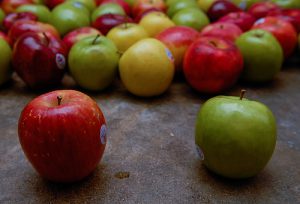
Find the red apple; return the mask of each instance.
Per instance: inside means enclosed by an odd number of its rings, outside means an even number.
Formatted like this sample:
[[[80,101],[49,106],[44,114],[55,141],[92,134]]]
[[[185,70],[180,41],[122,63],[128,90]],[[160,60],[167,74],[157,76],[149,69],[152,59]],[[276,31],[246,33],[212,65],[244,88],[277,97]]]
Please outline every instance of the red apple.
[[[238,79],[241,73],[243,66],[243,58],[241,53],[234,43],[220,38],[214,37],[201,37],[191,44],[187,50],[185,54],[183,71],[187,81],[194,89],[200,92],[210,94],[216,94],[224,91],[228,89],[234,85]]]
[[[152,12],[161,12],[161,10],[156,8],[153,8],[149,9],[143,12],[136,16],[135,15],[134,22],[139,23],[142,18],[146,15]]]
[[[81,180],[87,176],[95,169],[102,157],[106,146],[106,124],[104,116],[101,110],[95,101],[85,94],[72,90],[57,90],[38,96],[25,106],[19,118],[18,129],[19,141],[26,156],[35,169],[43,178],[57,182],[73,182]]]
[[[27,32],[20,37],[17,41],[14,46],[12,59],[13,67],[17,73],[21,78],[30,88],[35,89],[41,89],[53,87],[59,85],[63,76],[65,72],[66,58],[67,54],[66,49],[62,41],[54,37],[49,38],[45,33],[41,33]]]
[[[285,58],[289,57],[297,46],[297,33],[292,24],[288,22],[277,17],[273,17],[269,16],[269,17],[262,18],[256,21],[253,26],[252,29],[262,29],[271,32],[276,38],[279,42],[283,50]]]
[[[166,9],[167,7],[164,1],[162,0],[136,0],[132,8],[132,13],[133,17],[139,16],[140,15],[147,10],[154,8],[155,8],[163,12],[166,12]]]
[[[16,8],[22,5],[29,4],[37,3],[36,2],[36,0],[2,0],[2,3],[0,0],[1,6],[1,7],[6,14],[10,13],[15,12]]]
[[[293,25],[297,32],[298,33],[300,33],[300,9],[283,9],[279,11],[273,11],[268,13],[268,16],[274,16],[280,18],[289,22]]]
[[[44,0],[44,4],[49,8],[52,9],[58,5],[66,1],[64,0]]]
[[[34,14],[30,12],[22,12],[18,13],[11,13],[7,15],[6,16],[3,21],[3,25],[5,30],[8,31],[16,21],[23,20],[28,20],[37,21],[38,19],[38,17]]]
[[[170,50],[174,58],[174,60],[176,72],[181,72],[182,70],[183,57],[188,46],[193,42],[199,37],[199,32],[189,27],[181,26],[175,26],[166,29],[157,35],[156,38],[165,44]]]
[[[127,2],[123,0],[104,0],[102,1],[101,1],[99,5],[102,5],[108,3],[115,3],[121,6],[127,15],[130,16],[131,14],[131,8]]]
[[[229,1],[225,0],[218,0],[213,3],[207,12],[207,14],[211,21],[215,21],[229,13],[234,12],[236,12],[243,11],[233,3]]]
[[[224,22],[214,22],[216,23],[210,24],[208,25],[201,30],[201,36],[211,36],[218,37],[224,39],[229,40],[233,42],[240,36],[243,32],[238,26],[232,23]]]
[[[267,16],[269,12],[276,11],[280,11],[281,9],[278,5],[272,2],[257,2],[259,3],[254,3],[248,10],[247,12],[257,19],[262,18]]]
[[[11,39],[12,43],[15,43],[18,38],[22,35],[27,32],[42,32],[46,34],[49,38],[53,37],[58,38],[60,38],[60,36],[56,28],[49,24],[38,22],[30,20],[20,20],[16,22],[15,22],[11,28],[8,33],[9,38]]]
[[[12,46],[11,41],[6,34],[0,31],[0,38],[4,39],[10,46]]]
[[[252,26],[254,23],[256,19],[254,17],[247,13],[242,11],[243,12],[232,12],[222,17],[217,21],[221,22],[225,22],[232,23],[240,27],[243,32],[245,32],[249,30]]]
[[[91,36],[101,35],[101,32],[94,28],[90,27],[84,27],[73,30],[64,36],[63,41],[65,44],[68,52],[73,45],[74,44],[80,40],[86,37]]]
[[[133,20],[129,17],[123,15],[115,14],[104,14],[96,19],[92,24],[93,27],[97,29],[104,35],[106,35],[109,31],[112,28],[120,24],[127,22],[133,22]]]

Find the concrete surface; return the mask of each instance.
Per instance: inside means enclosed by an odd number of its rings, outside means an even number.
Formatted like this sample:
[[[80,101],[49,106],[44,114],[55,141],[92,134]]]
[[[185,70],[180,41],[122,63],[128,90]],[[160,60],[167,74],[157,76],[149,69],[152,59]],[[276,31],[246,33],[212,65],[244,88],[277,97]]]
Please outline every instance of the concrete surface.
[[[106,117],[109,129],[108,142],[104,157],[93,174],[83,181],[75,184],[63,185],[53,183],[43,180],[33,169],[26,159],[19,145],[17,133],[17,122],[22,109],[31,99],[39,94],[27,90],[23,83],[17,79],[0,90],[0,203],[156,203],[286,203],[300,203],[300,110],[299,106],[300,96],[300,65],[299,61],[285,67],[273,83],[259,86],[238,85],[225,94],[238,95],[241,88],[247,88],[246,98],[261,101],[271,108],[277,118],[278,128],[278,138],[276,147],[273,157],[265,169],[256,177],[245,180],[228,180],[217,176],[209,172],[200,162],[194,146],[194,129],[195,117],[199,109],[207,97],[193,92],[184,82],[174,82],[169,91],[161,97],[150,99],[136,98],[125,91],[118,83],[105,93],[89,93],[100,105]],[[75,88],[67,77],[63,88]]]

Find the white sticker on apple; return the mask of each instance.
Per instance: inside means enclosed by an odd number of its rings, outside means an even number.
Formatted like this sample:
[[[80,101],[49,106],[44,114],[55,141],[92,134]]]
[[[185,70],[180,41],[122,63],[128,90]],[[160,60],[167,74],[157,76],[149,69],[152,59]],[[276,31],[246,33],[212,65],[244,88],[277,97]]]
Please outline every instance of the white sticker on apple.
[[[254,24],[254,25],[258,25],[264,23],[265,22],[265,18],[261,18],[257,20]]]
[[[82,8],[83,6],[84,5],[80,2],[77,2],[77,1],[73,3],[73,6],[77,8]]]
[[[166,50],[165,48],[166,54],[170,61],[171,60],[173,62],[174,62],[174,58],[170,50],[166,48]]]
[[[107,129],[105,124],[103,124],[100,129],[100,140],[102,144],[105,144],[106,142],[106,135]]]
[[[56,64],[59,69],[64,69],[66,64],[66,60],[64,56],[65,55],[63,55],[59,53],[57,53],[56,56]]]
[[[201,161],[202,160],[203,161],[204,160],[204,156],[203,152],[199,146],[197,144],[196,146],[196,150]]]

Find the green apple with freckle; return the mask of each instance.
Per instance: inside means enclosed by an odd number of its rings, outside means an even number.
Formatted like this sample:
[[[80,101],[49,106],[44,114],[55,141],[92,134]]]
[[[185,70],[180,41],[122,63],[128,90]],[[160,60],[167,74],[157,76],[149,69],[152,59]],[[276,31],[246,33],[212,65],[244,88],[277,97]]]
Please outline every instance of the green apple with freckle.
[[[111,40],[103,36],[96,35],[84,38],[74,44],[69,52],[68,61],[70,74],[78,85],[85,89],[93,91],[100,91],[106,88],[111,85],[114,79],[116,78],[118,69],[118,64],[120,56],[117,48]]]
[[[119,4],[113,3],[108,3],[101,5],[96,8],[92,13],[91,18],[92,22],[93,22],[99,17],[105,14],[118,14],[123,15],[125,16],[126,14],[124,10]]]
[[[174,15],[174,14],[183,9],[188,8],[197,8],[198,6],[196,2],[197,1],[190,1],[187,0],[183,1],[177,1],[172,4],[168,7],[167,14],[171,19]]]
[[[1,52],[0,59],[0,86],[8,81],[11,77],[12,72],[11,65],[12,55],[12,51],[8,43],[2,38],[0,38],[0,48]]]
[[[230,96],[217,96],[210,99],[203,104],[197,116],[196,122],[195,141],[198,152],[203,163],[208,169],[217,174],[228,178],[239,179],[251,177],[256,175],[266,166],[272,155],[276,144],[276,135],[277,133],[275,117],[269,108],[265,105],[259,102],[250,100],[243,98],[244,90],[243,90],[240,97]]]
[[[300,9],[300,1],[298,0],[273,0],[271,1],[278,5],[282,8],[287,8]]]
[[[30,12],[34,14],[38,17],[38,21],[43,22],[49,22],[49,18],[51,14],[50,10],[46,6],[39,4],[26,4],[21,6],[16,9],[16,12]]]

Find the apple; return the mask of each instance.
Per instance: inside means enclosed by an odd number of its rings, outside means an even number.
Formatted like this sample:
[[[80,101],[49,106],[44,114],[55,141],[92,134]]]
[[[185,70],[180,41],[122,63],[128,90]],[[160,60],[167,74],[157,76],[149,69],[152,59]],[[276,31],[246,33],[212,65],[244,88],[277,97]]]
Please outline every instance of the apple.
[[[131,7],[126,1],[122,0],[102,0],[100,4],[98,5],[102,5],[108,3],[114,3],[120,5],[123,9],[125,11],[126,15],[131,16]]]
[[[44,23],[34,21],[30,20],[21,20],[17,21],[13,24],[8,33],[8,36],[12,42],[14,44],[19,37],[24,34],[28,32],[40,32],[44,33],[50,38],[54,37],[55,38],[59,38],[59,34],[57,30],[52,25]]]
[[[298,33],[300,33],[300,9],[281,9],[283,10],[276,11],[272,11],[268,13],[268,16],[274,16],[279,18],[283,20],[285,20],[289,22],[293,25],[297,32]]]
[[[42,89],[54,87],[60,84],[63,76],[65,72],[66,58],[67,54],[63,43],[58,39],[54,37],[49,38],[45,33],[41,33],[27,32],[20,37],[14,46],[12,60],[13,66],[15,70],[22,80],[32,89]]]
[[[38,17],[38,21],[43,22],[49,22],[49,17],[51,14],[50,10],[45,6],[44,5],[36,4],[25,4],[27,5],[22,5],[17,8],[16,11],[17,12],[30,12],[34,14]]]
[[[167,10],[167,15],[171,18],[179,11],[186,8],[196,8],[198,7],[196,1],[186,0],[182,1],[182,0],[178,1],[177,1],[170,5]]]
[[[229,40],[233,42],[240,36],[243,32],[238,26],[232,23],[224,22],[215,22],[204,27],[201,31],[201,36],[211,36],[218,37],[224,39]]]
[[[2,39],[6,41],[11,47],[12,45],[11,40],[9,38],[4,32],[0,31],[0,39]]]
[[[278,5],[272,2],[259,2],[254,4],[246,11],[251,15],[257,19],[262,18],[267,16],[269,12],[276,11],[280,11],[281,9]]]
[[[195,30],[189,27],[183,26],[175,26],[167,29],[156,35],[156,39],[160,40],[162,42],[168,47],[172,54],[174,58],[175,67],[175,71],[178,73],[182,73],[182,68],[183,58],[186,51],[189,45],[193,42],[201,35],[198,34],[200,33]]]
[[[123,15],[125,16],[126,14],[122,7],[118,4],[114,3],[108,3],[101,5],[94,10],[91,16],[92,23],[93,22],[99,17],[105,14],[116,14]]]
[[[156,8],[152,8],[150,9],[149,9],[143,12],[138,15],[137,14],[134,18],[134,22],[139,23],[142,18],[146,15],[152,12],[160,12],[162,11]]]
[[[200,9],[194,8],[185,8],[187,9],[183,9],[178,12],[172,17],[172,21],[177,25],[186,26],[193,28],[197,30],[200,30],[211,22],[209,20],[205,13],[203,13]]]
[[[264,30],[258,29],[254,29],[244,33],[236,40],[236,44],[242,53],[244,60],[244,69],[241,78],[242,81],[250,83],[263,83],[271,81],[279,72],[282,66],[283,60],[283,52],[281,47],[279,43],[273,35],[269,32]]]
[[[1,36],[1,31],[0,34],[0,48],[1,52],[0,59],[0,86],[7,82],[11,77],[12,72],[11,65],[12,51],[10,46],[7,41],[3,38]]]
[[[200,92],[208,94],[214,94],[222,92],[227,90],[235,84],[239,77],[242,71],[243,67],[243,58],[241,53],[234,43],[217,37],[212,37],[201,37],[190,45],[187,50],[184,57],[183,68],[184,74],[187,81],[194,89]]]
[[[230,96],[217,96],[210,99],[203,104],[197,115],[195,131],[195,140],[196,146],[204,165],[213,172],[224,177],[238,179],[252,177],[256,175],[266,166],[274,151],[276,143],[277,131],[275,118],[271,110],[265,105],[259,102],[243,98],[242,93],[240,97]]]
[[[154,8],[155,8],[161,11],[161,12],[165,12],[167,8],[166,4],[165,4],[164,0],[136,0],[132,7],[132,13],[133,17],[135,17],[139,15],[147,10]]]
[[[160,12],[151,12],[146,15],[140,20],[139,25],[140,25],[146,30],[150,37],[154,37],[155,36],[159,33],[168,28],[171,27],[175,26],[174,22],[166,15],[164,13]]]
[[[208,8],[207,14],[211,21],[215,21],[229,13],[233,12],[237,12],[242,11],[241,9],[231,2],[226,0],[218,0],[214,2],[209,9]]]
[[[300,9],[300,1],[298,0],[270,0],[273,2],[278,5],[282,8],[294,8],[294,9],[296,8]]]
[[[11,13],[5,16],[4,20],[3,21],[3,26],[5,31],[9,31],[12,26],[16,21],[23,20],[28,20],[37,21],[38,19],[38,17],[34,14],[30,12],[22,12],[20,13]]]
[[[88,26],[90,25],[90,18],[88,9],[81,3],[79,2],[66,2],[57,6],[52,10],[50,18],[50,22],[53,26],[57,27],[56,28],[62,37],[63,36],[67,33],[77,28]]]
[[[2,0],[1,2],[0,0],[1,5],[0,5],[4,12],[7,14],[14,12],[15,12],[15,11],[19,6],[27,4],[32,4],[36,3],[36,0]]]
[[[18,124],[18,135],[21,146],[28,160],[39,174],[44,178],[51,181],[66,183],[73,182],[81,180],[87,176],[96,168],[102,157],[106,146],[106,125],[105,118],[101,110],[95,101],[85,94],[74,90],[58,90],[46,93],[35,98],[25,106],[20,116]]]
[[[130,23],[134,21],[129,17],[123,15],[115,14],[104,14],[96,19],[92,24],[93,27],[97,29],[104,35],[106,35],[109,31],[109,30],[118,25],[126,22]]]
[[[96,3],[95,0],[67,0],[67,2],[78,2],[82,3],[91,13],[96,7]]]
[[[137,24],[133,23],[123,23],[113,28],[108,32],[107,37],[108,38],[113,41],[117,48],[119,52],[123,53],[131,46],[135,43],[142,39],[149,37],[149,36],[146,30],[141,26]]]
[[[60,4],[63,4],[61,3],[65,2],[65,0],[43,0],[45,5],[50,9],[52,9]]]
[[[226,22],[233,23],[235,24],[241,28],[243,32],[248,31],[252,26],[256,20],[254,17],[249,14],[245,12],[232,12],[218,19],[218,22]]]
[[[163,43],[156,39],[152,38],[148,38],[139,41],[126,50],[121,57],[119,64],[119,70],[121,79],[126,89],[131,93],[137,96],[144,97],[151,97],[155,96],[160,95],[166,91],[170,85],[172,81],[174,74],[174,60],[170,51]]]
[[[3,28],[3,22],[6,15],[2,9],[0,7],[0,30],[4,29]]]
[[[216,0],[197,0],[198,5],[200,9],[206,13],[211,6]]]
[[[83,27],[76,29],[68,33],[64,36],[63,41],[66,46],[67,52],[69,52],[69,51],[73,45],[74,44],[80,40],[86,37],[91,36],[101,35],[101,32],[94,28],[90,27]]]
[[[264,1],[266,0],[230,0],[230,1],[243,10],[248,10],[253,4]]]
[[[272,33],[276,38],[279,42],[282,47],[284,54],[285,58],[289,57],[293,52],[297,45],[297,33],[293,26],[288,22],[279,18],[275,17],[267,16],[269,17],[262,18],[256,21],[252,28],[253,29],[261,29],[266,30]]]
[[[111,40],[103,36],[96,35],[98,36],[93,36],[87,37],[81,40],[74,44],[69,53],[68,61],[70,73],[71,75],[79,86],[85,89],[93,91],[99,91],[103,90],[112,84],[113,80],[117,77],[118,70],[119,54],[117,48]]]

